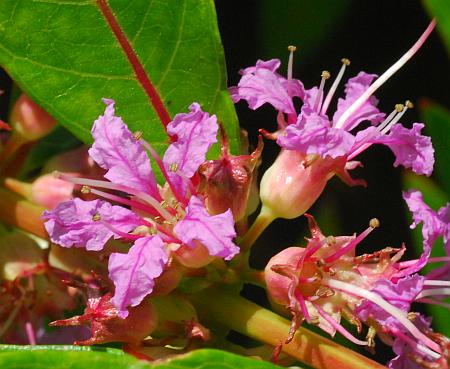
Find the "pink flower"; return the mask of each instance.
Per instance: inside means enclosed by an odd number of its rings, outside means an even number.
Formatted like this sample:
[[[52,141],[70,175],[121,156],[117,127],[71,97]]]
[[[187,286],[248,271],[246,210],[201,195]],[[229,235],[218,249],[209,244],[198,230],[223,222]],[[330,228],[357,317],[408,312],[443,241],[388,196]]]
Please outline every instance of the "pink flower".
[[[66,247],[84,247],[88,250],[101,250],[111,237],[134,243],[126,254],[112,253],[109,259],[109,275],[115,286],[115,293],[112,300],[121,318],[128,316],[127,306],[138,306],[145,297],[153,292],[156,279],[164,273],[170,257],[178,257],[173,251],[182,248],[191,248],[198,244],[207,249],[210,256],[217,256],[229,260],[240,251],[233,241],[235,235],[233,218],[230,211],[212,216],[208,214],[201,196],[197,192],[196,183],[191,179],[205,160],[206,152],[216,140],[217,128],[216,117],[203,112],[197,103],[191,104],[189,113],[177,115],[168,126],[168,132],[177,138],[168,148],[163,161],[148,143],[142,140],[139,133],[134,135],[128,129],[120,117],[114,116],[114,101],[105,99],[106,107],[105,114],[97,119],[92,130],[95,142],[89,152],[92,158],[107,171],[105,176],[111,182],[78,178],[60,175],[62,179],[77,184],[83,185],[82,192],[89,193],[122,205],[112,205],[105,200],[84,201],[77,199],[61,203],[53,210],[44,213],[45,225],[52,241]],[[167,182],[163,187],[157,185],[147,152],[151,154]]]
[[[281,63],[275,59],[266,62],[259,60],[255,66],[243,70],[241,79],[237,86],[231,87],[230,92],[234,101],[246,100],[251,109],[255,109],[266,103],[271,104],[278,112],[278,130],[274,133],[263,132],[268,138],[275,139],[282,149],[276,161],[264,174],[261,184],[262,215],[265,224],[278,217],[291,219],[300,216],[317,200],[329,179],[336,175],[349,185],[365,185],[365,181],[352,179],[349,172],[361,164],[354,160],[359,154],[374,144],[384,144],[392,150],[396,158],[394,166],[402,165],[419,174],[431,175],[434,163],[434,151],[431,144],[431,139],[421,134],[423,124],[415,123],[412,129],[405,128],[398,122],[412,105],[409,101],[404,104],[397,104],[392,112],[387,116],[377,109],[378,100],[374,96],[375,91],[415,54],[425,41],[435,26],[434,20],[412,48],[380,77],[363,72],[348,80],[345,87],[345,96],[338,100],[336,111],[331,118],[327,114],[328,109],[347,67],[351,62],[347,59],[342,59],[343,64],[334,82],[326,94],[325,85],[330,75],[328,71],[323,71],[320,85],[305,90],[301,82],[292,78],[293,47],[289,48],[291,52],[289,58],[287,79],[276,73]],[[304,103],[298,113],[295,109],[294,98],[299,98]],[[372,125],[367,128],[362,126],[362,122],[368,122]],[[279,193],[287,195],[284,199]]]

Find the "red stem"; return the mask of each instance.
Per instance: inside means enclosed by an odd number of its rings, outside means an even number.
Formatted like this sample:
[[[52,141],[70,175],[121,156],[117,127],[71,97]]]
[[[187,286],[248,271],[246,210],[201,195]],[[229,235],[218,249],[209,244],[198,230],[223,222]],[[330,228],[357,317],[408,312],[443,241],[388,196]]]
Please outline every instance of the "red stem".
[[[158,116],[164,127],[166,127],[171,120],[171,118],[158,92],[152,83],[147,74],[137,55],[120,26],[117,20],[109,6],[107,0],[96,0],[96,2],[106,20],[127,57],[135,73],[137,80],[141,84]]]

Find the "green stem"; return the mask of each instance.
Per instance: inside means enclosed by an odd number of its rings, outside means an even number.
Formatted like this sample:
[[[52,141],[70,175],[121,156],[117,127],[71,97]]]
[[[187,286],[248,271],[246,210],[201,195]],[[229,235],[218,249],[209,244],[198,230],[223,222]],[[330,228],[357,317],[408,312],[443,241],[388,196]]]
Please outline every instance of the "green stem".
[[[299,328],[292,341],[288,344],[284,344],[290,327],[290,322],[274,313],[255,304],[239,296],[232,295],[223,289],[210,289],[190,297],[201,314],[214,321],[227,326],[231,329],[274,347],[283,343],[282,351],[287,354],[317,369],[381,369],[385,367],[367,358],[328,339],[303,328]]]
[[[239,243],[242,252],[248,251],[257,239],[267,227],[276,217],[270,211],[263,207],[260,213],[250,228]]]

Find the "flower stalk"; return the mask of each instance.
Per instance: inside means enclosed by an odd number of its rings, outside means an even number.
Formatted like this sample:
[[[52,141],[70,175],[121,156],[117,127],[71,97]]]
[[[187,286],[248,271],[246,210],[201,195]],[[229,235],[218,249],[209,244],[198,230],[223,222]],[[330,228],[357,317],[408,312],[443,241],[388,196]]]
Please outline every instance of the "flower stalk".
[[[328,339],[314,333],[305,328],[300,327],[292,340],[289,344],[284,344],[290,328],[290,322],[284,318],[241,297],[228,293],[222,289],[210,289],[191,296],[191,299],[202,316],[206,316],[213,320],[222,324],[225,322],[231,329],[274,347],[282,344],[282,352],[311,366],[318,369],[380,369],[385,367],[367,358]]]

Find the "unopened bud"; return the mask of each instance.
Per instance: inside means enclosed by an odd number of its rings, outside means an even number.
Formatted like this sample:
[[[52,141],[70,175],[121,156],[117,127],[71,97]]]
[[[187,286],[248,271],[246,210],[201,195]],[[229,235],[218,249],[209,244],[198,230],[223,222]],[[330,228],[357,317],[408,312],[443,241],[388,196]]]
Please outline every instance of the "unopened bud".
[[[260,190],[260,195],[263,207],[261,213],[265,212],[269,214],[274,218],[281,218],[290,219],[295,218],[303,214],[313,205],[324,189],[327,182],[335,173],[341,164],[340,158],[334,159],[329,158],[323,159],[319,157],[312,161],[307,159],[305,155],[297,151],[282,149],[274,163],[264,174],[261,181]]]
[[[55,177],[53,174],[45,174],[33,182],[31,189],[31,200],[37,204],[49,209],[53,209],[61,202],[71,200],[74,188],[74,184]]]
[[[52,117],[25,94],[22,94],[15,103],[11,113],[10,122],[15,132],[26,141],[33,141],[41,138],[47,135],[56,125],[56,120]]]

